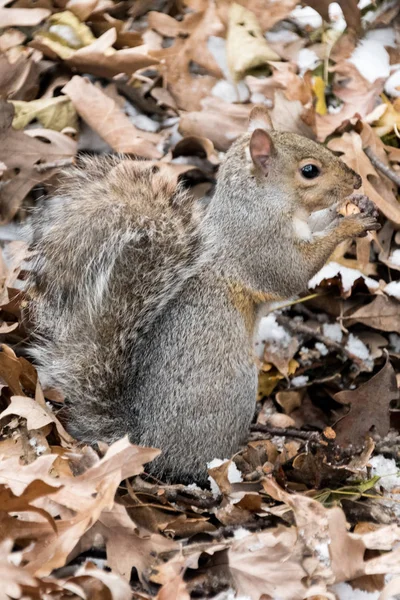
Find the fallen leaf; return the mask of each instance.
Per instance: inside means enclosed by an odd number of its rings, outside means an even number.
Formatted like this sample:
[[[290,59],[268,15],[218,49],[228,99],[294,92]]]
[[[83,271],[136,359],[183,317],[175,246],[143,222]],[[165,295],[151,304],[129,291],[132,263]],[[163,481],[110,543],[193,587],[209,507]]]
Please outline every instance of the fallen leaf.
[[[26,419],[28,430],[35,429],[39,429],[52,422],[52,418],[48,414],[39,404],[32,399],[24,396],[12,396],[10,406],[1,413],[0,414],[0,420],[8,415],[17,415]]]
[[[32,120],[37,119],[43,127],[58,131],[61,131],[67,127],[71,127],[77,130],[77,117],[76,112],[69,98],[64,96],[57,96],[57,97],[34,100],[29,102],[17,101],[12,102],[15,109],[15,115],[13,121],[13,128],[18,130],[27,126]]]
[[[355,390],[347,390],[335,394],[334,399],[341,404],[350,406],[350,411],[335,425],[336,439],[337,443],[344,445],[354,444],[355,445],[364,443],[366,435],[373,429],[383,438],[389,430],[390,426],[389,410],[391,401],[399,397],[395,372],[388,358],[384,367],[373,377]]]
[[[69,96],[78,113],[116,152],[129,153],[148,158],[161,158],[161,153],[157,150],[156,145],[161,138],[156,134],[140,131],[130,122],[128,118],[112,99],[91,83],[88,79],[78,76],[74,76],[63,89],[64,93]]]
[[[0,109],[2,116],[0,127],[0,161],[4,162],[10,172],[10,178],[0,190],[0,213],[2,223],[7,222],[15,215],[27,193],[35,186],[49,178],[55,172],[56,168],[44,170],[38,170],[38,164],[49,163],[53,164],[60,160],[73,157],[76,151],[76,142],[61,133],[43,129],[33,130],[28,133],[12,130],[13,106],[2,101]],[[47,140],[34,139],[34,135]]]
[[[234,81],[238,81],[255,69],[262,66],[266,66],[268,61],[275,61],[281,59],[268,45],[264,37],[256,16],[248,9],[234,2],[230,5],[228,31],[226,41],[226,47],[227,61],[230,72]]]
[[[363,150],[363,146],[361,136],[354,131],[342,134],[342,137],[333,139],[327,144],[331,150],[342,153],[342,160],[351,168],[361,175],[362,179],[362,186],[358,192],[369,197],[384,215],[395,223],[400,225],[400,206],[395,196],[383,196],[378,192],[374,186],[375,182],[379,181],[379,176],[366,155]]]
[[[47,18],[51,14],[50,10],[42,8],[32,8],[28,9],[20,8],[7,8],[3,6],[0,9],[0,22],[2,28],[13,27],[31,27],[39,24]]]

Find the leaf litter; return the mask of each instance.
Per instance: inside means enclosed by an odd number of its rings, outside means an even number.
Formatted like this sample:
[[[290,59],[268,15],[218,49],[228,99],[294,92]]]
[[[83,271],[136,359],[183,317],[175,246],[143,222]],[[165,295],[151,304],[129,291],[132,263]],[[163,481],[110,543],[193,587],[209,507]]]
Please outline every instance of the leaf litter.
[[[399,9],[398,3],[306,1],[300,8],[294,0],[274,1],[187,0],[176,2],[85,0],[52,1],[8,0],[0,5],[0,243],[0,336],[0,598],[118,600],[186,600],[190,598],[249,599],[390,600],[400,593],[400,409],[398,389],[400,381],[400,238],[399,234],[400,128]],[[262,321],[255,347],[260,366],[258,406],[247,444],[235,457],[218,457],[209,466],[211,489],[158,482],[146,474],[146,466],[160,451],[138,447],[123,439],[108,447],[100,442],[94,449],[74,440],[65,429],[62,398],[57,390],[43,388],[28,357],[29,341],[24,284],[29,266],[28,244],[31,208],[58,187],[58,169],[74,162],[78,155],[118,151],[157,162],[199,198],[213,194],[216,172],[223,153],[247,127],[248,114],[255,103],[269,106],[274,125],[324,142],[363,177],[362,190],[378,207],[383,229],[365,239],[342,244],[309,285],[309,293],[276,306]],[[357,202],[345,210],[358,211]]]

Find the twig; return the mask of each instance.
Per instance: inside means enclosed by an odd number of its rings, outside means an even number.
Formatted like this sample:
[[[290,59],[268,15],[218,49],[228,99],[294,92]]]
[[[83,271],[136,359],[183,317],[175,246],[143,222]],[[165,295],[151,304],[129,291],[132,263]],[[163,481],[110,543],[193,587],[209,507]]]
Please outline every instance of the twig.
[[[370,147],[367,147],[363,150],[368,157],[370,161],[373,165],[375,167],[399,187],[400,187],[400,175],[396,173],[393,169],[383,163],[373,152]]]
[[[294,428],[286,428],[274,427],[267,425],[260,424],[256,424],[251,426],[251,431],[257,431],[267,433],[278,436],[287,437],[295,437],[303,440],[310,441],[320,441],[320,434],[315,431],[305,431]]]
[[[180,484],[174,485],[156,485],[150,484],[138,477],[133,481],[132,489],[136,495],[143,493],[160,498],[160,492],[168,502],[172,502],[195,506],[199,508],[212,508],[220,503],[220,498],[215,498],[210,491],[190,488]]]
[[[45,172],[45,171],[57,168],[57,169],[64,168],[64,167],[72,165],[74,161],[72,157],[68,159],[64,159],[62,160],[45,163],[40,163],[34,166],[35,170],[40,173]]]

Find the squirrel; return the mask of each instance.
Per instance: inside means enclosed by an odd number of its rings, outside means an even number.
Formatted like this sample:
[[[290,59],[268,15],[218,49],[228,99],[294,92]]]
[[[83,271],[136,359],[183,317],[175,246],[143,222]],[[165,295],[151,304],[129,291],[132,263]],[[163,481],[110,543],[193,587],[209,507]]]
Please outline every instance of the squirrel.
[[[91,157],[67,171],[60,192],[35,214],[31,312],[35,328],[33,351],[42,383],[59,388],[66,398],[66,420],[69,432],[86,443],[112,442],[128,434],[130,442],[161,449],[161,453],[147,470],[164,481],[207,482],[207,463],[215,458],[230,458],[245,441],[256,408],[257,376],[254,348],[255,331],[268,303],[299,294],[341,241],[380,228],[375,216],[363,212],[342,218],[335,208],[361,184],[361,177],[323,145],[297,134],[273,130],[267,111],[258,105],[251,112],[249,130],[233,143],[220,167],[215,193],[205,210],[171,178],[165,166],[127,157]]]

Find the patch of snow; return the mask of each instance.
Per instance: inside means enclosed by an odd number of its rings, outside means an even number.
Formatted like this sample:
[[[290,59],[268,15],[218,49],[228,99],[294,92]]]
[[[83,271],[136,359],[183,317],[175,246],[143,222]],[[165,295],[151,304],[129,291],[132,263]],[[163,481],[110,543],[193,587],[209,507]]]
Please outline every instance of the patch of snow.
[[[314,70],[321,60],[314,51],[307,48],[303,48],[298,52],[296,59],[297,64],[300,71],[300,75],[304,75],[305,72],[309,70]]]
[[[340,104],[336,105],[338,106],[329,105],[328,108],[328,113],[331,114],[336,114],[340,113],[343,109],[344,105],[344,103]]]
[[[250,552],[254,552],[260,550],[265,546],[263,542],[259,541],[255,543],[247,547]]]
[[[267,31],[264,36],[268,42],[273,43],[282,43],[284,44],[294,42],[301,38],[294,32],[287,29],[281,29],[277,31]]]
[[[31,437],[29,440],[29,445],[33,448],[34,448],[37,455],[39,456],[46,452],[47,448],[45,445],[40,445],[35,437]]]
[[[397,266],[400,266],[400,249],[397,249],[390,255],[389,260],[390,262]],[[399,86],[400,84],[400,78],[399,80]],[[400,91],[399,94],[400,96]]]
[[[246,102],[249,100],[250,94],[249,90],[246,84],[242,81],[236,84],[236,85],[226,80],[222,79],[217,82],[212,89],[211,92],[212,95],[221,99],[228,103],[241,102]]]
[[[350,333],[345,347],[348,352],[357,357],[365,361],[371,359],[369,351],[366,345],[357,337]]]
[[[369,462],[372,466],[372,476],[380,476],[379,485],[384,489],[389,492],[394,489],[400,489],[400,472],[394,459],[390,459],[386,458],[382,455],[378,455],[371,458]]]
[[[323,331],[323,335],[331,340],[336,342],[339,343],[342,341],[343,335],[342,329],[338,323],[328,324],[330,323],[324,323],[322,327]]]
[[[256,104],[262,104],[268,107],[268,108],[272,107],[272,101],[264,96],[264,94],[258,92],[254,92],[251,96],[250,99],[251,103]]]
[[[248,536],[251,535],[251,532],[243,527],[238,527],[234,532],[234,539],[239,540],[243,539]]]
[[[192,483],[186,486],[189,490],[190,489],[198,491],[202,491],[202,487],[201,489],[196,483]]]
[[[331,590],[336,594],[338,600],[378,600],[380,593],[379,591],[375,592],[366,592],[359,589],[353,589],[351,585],[343,582],[332,586]]]
[[[320,562],[329,567],[331,563],[330,553],[329,550],[329,546],[327,542],[325,542],[316,545],[315,550]]]
[[[139,129],[143,131],[152,132],[158,132],[160,128],[160,124],[147,116],[143,114],[139,114],[130,118],[131,122]]]
[[[348,59],[350,63],[354,64],[362,76],[368,81],[372,83],[377,79],[383,78],[386,79],[390,76],[390,58],[388,53],[382,44],[378,41],[365,39],[360,41],[360,42],[353,52],[350,58]]]
[[[331,261],[324,266],[308,283],[308,288],[316,288],[323,280],[332,279],[340,275],[343,289],[346,292],[350,291],[355,281],[361,278],[369,289],[370,291],[379,288],[378,282],[362,274],[359,270],[346,267],[338,263]]]
[[[389,78],[385,82],[384,90],[387,95],[394,97],[400,97],[400,65],[397,65],[399,68],[391,74]]]
[[[208,39],[207,44],[208,49],[223,73],[226,79],[230,79],[230,72],[228,66],[226,54],[226,40],[222,38],[214,36],[210,36]]]
[[[367,32],[363,39],[370,40],[378,42],[384,46],[396,47],[396,36],[395,31],[393,27],[384,27],[382,28],[373,29]]]
[[[300,375],[301,376],[294,377],[291,381],[292,386],[297,387],[302,387],[306,385],[309,379],[309,377],[308,376]]]
[[[329,4],[329,16],[331,24],[332,29],[342,32],[346,29],[347,25],[344,17],[343,12],[340,6],[337,2],[333,2]]]
[[[255,345],[258,356],[261,359],[263,355],[264,347],[265,343],[267,342],[273,346],[283,348],[287,348],[291,342],[291,337],[285,329],[277,323],[275,316],[272,314],[269,315],[261,319]]]
[[[400,354],[400,337],[398,334],[394,333],[390,333],[389,335],[389,339],[390,345],[392,349],[396,354]]]
[[[398,300],[400,300],[400,281],[394,281],[387,284],[384,288],[384,292],[389,295],[397,299]]]
[[[304,28],[308,26],[314,29],[321,27],[323,23],[323,19],[317,11],[310,7],[306,6],[307,7],[296,6],[289,15],[289,18],[297,22],[299,26]]]
[[[329,351],[325,344],[321,342],[316,342],[315,344],[315,348],[318,350],[322,357],[328,355]]]

